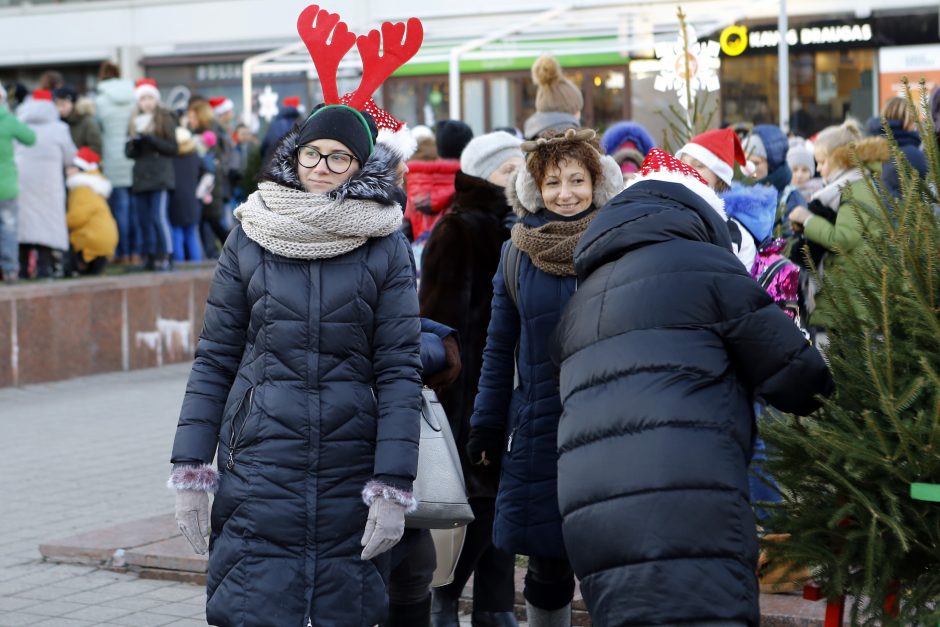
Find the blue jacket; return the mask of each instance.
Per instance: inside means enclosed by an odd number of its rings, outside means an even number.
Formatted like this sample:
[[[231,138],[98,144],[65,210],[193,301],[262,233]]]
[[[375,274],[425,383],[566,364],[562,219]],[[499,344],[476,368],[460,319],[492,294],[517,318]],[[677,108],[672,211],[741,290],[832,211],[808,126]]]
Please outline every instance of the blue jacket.
[[[204,323],[182,408],[171,460],[175,463],[208,463],[217,455],[221,480],[212,509],[207,591],[207,622],[222,627],[305,625],[310,617],[315,627],[370,627],[385,620],[388,554],[362,562],[360,542],[369,512],[360,493],[371,478],[409,491],[416,472],[421,400],[418,303],[409,245],[401,233],[371,240],[349,253],[329,259],[291,259],[264,249],[237,226],[227,239],[209,293]],[[377,176],[371,164],[386,150],[380,149],[351,180],[361,187],[367,178],[394,186],[395,158]],[[293,132],[276,151],[275,160],[282,165],[292,152]]]
[[[522,254],[518,268],[518,310],[507,291],[501,261],[493,281],[493,301],[480,382],[470,426],[498,429],[504,432],[506,441],[496,505],[493,540],[497,547],[509,553],[561,558],[566,556],[557,497],[557,432],[561,409],[558,387],[558,369],[550,358],[549,342],[562,310],[577,288],[575,278],[550,275],[536,268],[527,255]],[[523,223],[538,226],[546,222],[544,211],[523,218]],[[514,389],[514,374],[518,365],[518,384]]]

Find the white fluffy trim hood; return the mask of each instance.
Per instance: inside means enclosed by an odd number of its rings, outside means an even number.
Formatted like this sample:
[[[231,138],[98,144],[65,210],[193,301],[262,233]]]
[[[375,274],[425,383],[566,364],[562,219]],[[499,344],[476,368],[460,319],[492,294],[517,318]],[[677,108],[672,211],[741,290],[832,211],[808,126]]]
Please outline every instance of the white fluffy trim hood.
[[[662,170],[643,176],[637,176],[626,183],[623,188],[625,190],[631,187],[645,182],[656,181],[681,185],[701,198],[720,216],[722,220],[727,221],[727,217],[724,207],[724,202],[710,187],[691,177],[683,174],[666,170]]]
[[[66,184],[68,189],[73,189],[79,187],[89,187],[94,191],[106,199],[109,197],[112,190],[112,184],[105,178],[99,175],[84,173],[77,173],[67,177]]]
[[[509,178],[506,189],[506,195],[510,205],[519,217],[523,217],[528,213],[537,213],[545,207],[539,188],[526,167],[522,166],[515,171]],[[600,158],[602,170],[600,181],[594,181],[593,194],[593,202],[596,208],[600,209],[618,194],[623,189],[623,177],[620,167],[612,157],[603,154]]]

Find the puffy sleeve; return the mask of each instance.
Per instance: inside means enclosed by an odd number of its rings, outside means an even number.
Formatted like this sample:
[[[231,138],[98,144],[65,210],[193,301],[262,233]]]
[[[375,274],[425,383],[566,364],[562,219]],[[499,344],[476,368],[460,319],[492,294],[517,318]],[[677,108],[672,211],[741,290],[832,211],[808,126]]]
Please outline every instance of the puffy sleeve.
[[[818,351],[805,338],[793,322],[751,278],[742,275],[723,280],[716,288],[725,314],[717,329],[737,368],[738,373],[755,395],[780,410],[805,416],[819,407],[818,395],[827,396],[832,392],[833,384],[827,365]]]
[[[377,481],[410,491],[417,469],[418,445],[420,433],[421,377],[420,346],[421,325],[418,313],[418,300],[410,248],[402,234],[397,233],[388,238],[393,243],[384,283],[380,285],[375,315],[373,339],[373,366],[377,391],[378,419],[374,474]]]
[[[173,447],[171,461],[210,463],[213,458],[226,400],[236,376],[246,343],[246,334],[250,316],[246,287],[241,280],[238,256],[239,243],[244,236],[240,226],[232,230],[226,241],[212,280],[206,305],[203,329],[197,345],[195,358],[185,393]]]

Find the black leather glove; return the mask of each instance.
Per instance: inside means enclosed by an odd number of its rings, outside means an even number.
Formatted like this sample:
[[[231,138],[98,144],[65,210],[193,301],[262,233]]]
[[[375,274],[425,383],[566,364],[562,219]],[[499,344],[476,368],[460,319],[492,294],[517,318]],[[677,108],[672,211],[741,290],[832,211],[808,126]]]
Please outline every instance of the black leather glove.
[[[487,466],[497,463],[501,458],[504,446],[504,431],[500,429],[476,427],[470,430],[466,446],[471,464]]]
[[[440,371],[428,377],[425,382],[427,386],[433,389],[437,392],[453,384],[458,378],[462,368],[461,358],[459,348],[459,344],[454,334],[444,337],[442,341],[446,354],[446,366]]]

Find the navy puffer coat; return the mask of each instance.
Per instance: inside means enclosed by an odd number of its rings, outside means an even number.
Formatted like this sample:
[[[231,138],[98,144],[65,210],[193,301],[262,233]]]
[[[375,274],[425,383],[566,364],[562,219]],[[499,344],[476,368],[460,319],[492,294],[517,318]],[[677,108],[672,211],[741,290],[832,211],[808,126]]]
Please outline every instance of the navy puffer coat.
[[[758,547],[754,516],[749,505],[747,470],[756,431],[752,406],[757,397],[783,410],[806,414],[818,406],[813,395],[827,392],[832,383],[822,358],[733,256],[724,220],[702,197],[677,182],[643,181],[630,186],[602,210],[582,239],[574,257],[581,285],[566,309],[557,329],[562,361],[560,387],[564,409],[559,428],[558,486],[565,542],[595,626],[609,627],[721,620],[759,624],[756,570]]]
[[[370,627],[385,619],[388,554],[361,562],[361,540],[368,512],[360,493],[371,478],[409,491],[416,471],[421,395],[418,304],[410,248],[401,233],[373,239],[350,253],[330,259],[289,259],[270,252],[251,240],[239,226],[233,230],[225,245],[210,290],[203,329],[187,389],[173,451],[173,462],[210,462],[217,453],[221,482],[212,507],[207,610],[208,623],[224,627],[303,627],[310,618],[314,627]],[[380,148],[344,188],[347,198],[389,199],[397,162]],[[295,131],[282,142],[275,154],[269,178],[283,185],[299,185],[288,160],[297,140]]]
[[[537,268],[523,252],[518,267],[518,309],[507,292],[502,261],[493,280],[493,298],[482,371],[470,426],[502,430],[506,438],[494,523],[494,545],[508,553],[563,558],[566,554],[561,532],[561,517],[558,507],[556,486],[557,466],[556,435],[561,409],[558,388],[558,371],[549,354],[549,340],[565,305],[576,289],[576,278],[550,275]],[[535,227],[545,224],[547,210],[523,218],[522,223]],[[513,386],[518,354],[518,383]]]

